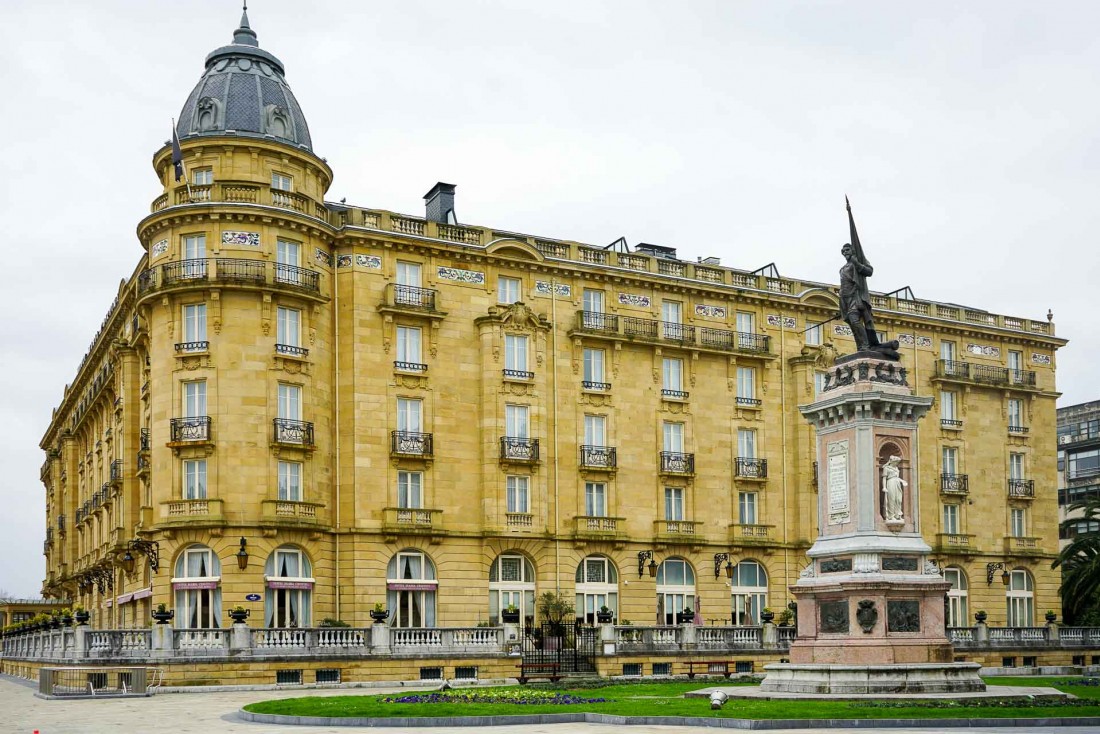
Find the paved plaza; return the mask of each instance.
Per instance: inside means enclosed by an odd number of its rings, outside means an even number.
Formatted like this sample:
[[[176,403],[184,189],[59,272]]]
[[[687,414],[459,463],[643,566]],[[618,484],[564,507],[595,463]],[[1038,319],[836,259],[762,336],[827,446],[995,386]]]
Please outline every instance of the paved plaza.
[[[324,696],[387,693],[410,688],[384,688],[307,691],[302,690],[164,693],[146,698],[60,701],[45,701],[34,696],[35,688],[26,682],[4,677],[0,680],[0,732],[16,734],[66,734],[70,732],[103,732],[137,734],[145,732],[171,732],[175,734],[258,734],[283,730],[290,734],[346,733],[379,730],[357,727],[285,727],[245,722],[236,713],[243,705],[260,700],[308,695]],[[671,726],[630,727],[590,724],[554,724],[491,727],[492,734],[607,734],[624,731],[667,732],[693,732],[722,731],[717,729]],[[1096,734],[1097,727],[1022,728],[1014,727],[957,729],[891,729],[861,728],[850,731],[925,734],[933,730],[938,734],[989,734],[995,732],[1045,732],[1061,734]],[[770,730],[779,734],[821,734],[838,729]],[[384,728],[384,732],[425,734],[426,728]],[[484,730],[485,726],[449,729],[457,734]]]

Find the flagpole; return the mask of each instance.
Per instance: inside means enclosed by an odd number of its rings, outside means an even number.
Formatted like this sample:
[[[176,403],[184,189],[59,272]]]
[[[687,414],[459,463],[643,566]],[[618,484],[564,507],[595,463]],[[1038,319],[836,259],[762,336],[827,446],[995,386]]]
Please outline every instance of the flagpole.
[[[170,118],[172,126],[172,162],[174,167],[177,164],[184,180],[188,195],[189,202],[193,202],[193,195],[191,189],[177,135],[175,122],[174,118]],[[175,179],[177,183],[180,177],[178,174]]]

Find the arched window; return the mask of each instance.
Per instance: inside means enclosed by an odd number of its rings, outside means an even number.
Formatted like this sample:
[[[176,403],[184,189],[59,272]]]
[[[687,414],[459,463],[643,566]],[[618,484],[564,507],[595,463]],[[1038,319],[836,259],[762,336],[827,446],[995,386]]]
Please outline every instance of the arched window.
[[[500,624],[500,611],[514,605],[520,612],[522,621],[526,624],[533,624],[535,609],[535,577],[533,564],[525,556],[514,554],[501,554],[493,562],[490,569],[489,580],[490,597],[489,602],[489,622],[493,625]]]
[[[215,628],[220,626],[221,609],[220,560],[209,547],[196,544],[185,549],[178,557],[172,582],[175,598],[175,620],[177,628],[186,629]]]
[[[761,624],[760,613],[767,605],[768,584],[766,571],[759,562],[747,560],[736,564],[731,582],[731,598],[732,620],[734,625],[740,626]]]
[[[603,556],[590,556],[583,559],[578,566],[575,579],[576,583],[576,616],[589,624],[597,623],[596,614],[602,606],[607,606],[617,618],[618,598],[618,574],[613,561]]]
[[[1034,597],[1033,582],[1031,576],[1025,569],[1011,570],[1008,588],[1006,592],[1007,602],[1007,627],[1030,627],[1034,625]]]
[[[416,550],[405,550],[396,554],[389,563],[387,569],[387,604],[390,611],[389,625],[396,627],[434,627],[436,623],[436,601],[438,585],[434,565],[424,552]]]
[[[968,581],[963,569],[956,567],[947,567],[944,571],[945,579],[952,584],[947,593],[947,614],[946,627],[964,627],[969,625],[968,606]]]
[[[657,623],[667,625],[677,624],[677,615],[687,609],[691,609],[697,616],[699,612],[695,603],[695,575],[690,563],[683,559],[671,558],[661,563],[658,568],[656,580],[657,602]]]
[[[265,604],[265,618],[267,627],[307,627],[311,625],[311,600],[314,581],[309,560],[301,550],[292,546],[284,546],[277,549],[269,556],[265,568],[266,595]]]

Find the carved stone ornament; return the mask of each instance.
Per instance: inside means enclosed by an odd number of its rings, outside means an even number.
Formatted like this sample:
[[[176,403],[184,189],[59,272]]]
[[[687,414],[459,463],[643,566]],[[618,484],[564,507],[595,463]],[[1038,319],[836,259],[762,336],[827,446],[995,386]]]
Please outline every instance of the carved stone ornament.
[[[938,564],[933,560],[929,559],[924,562],[923,573],[925,575],[932,575],[939,576],[943,574]]]
[[[224,106],[220,99],[208,96],[198,99],[192,131],[205,132],[224,129]]]
[[[273,104],[265,105],[263,118],[264,126],[264,132],[271,135],[282,138],[289,138],[291,131],[290,117],[287,110],[280,106]]]
[[[815,567],[814,563],[811,563],[800,571],[800,578],[813,578],[816,576]]]
[[[921,628],[920,619],[920,606],[917,600],[889,600],[887,604],[887,632],[919,632]]]
[[[848,601],[844,600],[839,601],[824,601],[820,603],[820,630],[825,633],[848,633],[850,628],[849,611]]]
[[[878,619],[878,613],[873,600],[859,600],[856,614],[857,620],[865,634],[870,633],[874,628]]]

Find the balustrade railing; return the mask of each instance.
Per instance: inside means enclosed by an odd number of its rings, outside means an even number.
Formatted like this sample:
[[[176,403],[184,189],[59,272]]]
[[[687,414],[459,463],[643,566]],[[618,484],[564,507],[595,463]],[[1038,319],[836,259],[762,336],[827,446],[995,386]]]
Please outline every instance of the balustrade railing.
[[[170,422],[171,442],[202,441],[211,441],[211,427],[212,419],[208,416],[193,416],[195,417],[173,418]]]
[[[668,474],[694,474],[694,454],[668,451],[662,451],[660,454],[660,472]]]
[[[754,479],[766,479],[768,474],[767,469],[767,460],[758,458],[749,458],[737,457],[735,460],[735,477]]]
[[[314,427],[312,422],[279,418],[274,418],[273,423],[273,439],[275,443],[314,446]]]
[[[617,452],[615,447],[602,446],[582,445],[580,448],[580,466],[583,468],[597,468],[610,469],[617,467]]]
[[[395,455],[428,457],[433,455],[433,434],[407,431],[391,431],[391,453]]]

